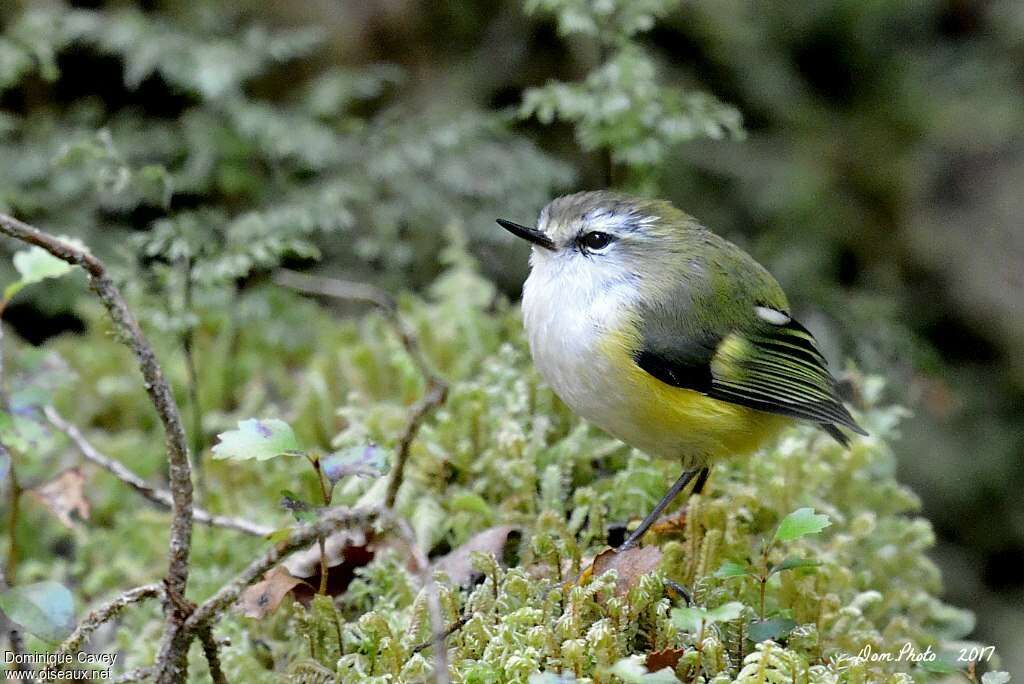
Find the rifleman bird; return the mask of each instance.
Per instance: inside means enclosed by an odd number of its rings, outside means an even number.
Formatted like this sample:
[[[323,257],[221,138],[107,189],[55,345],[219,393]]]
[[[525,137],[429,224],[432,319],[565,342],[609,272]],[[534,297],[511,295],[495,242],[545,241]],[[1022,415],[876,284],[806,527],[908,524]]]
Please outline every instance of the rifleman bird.
[[[837,395],[836,383],[811,333],[792,317],[786,295],[771,274],[742,249],[712,232],[667,201],[644,199],[599,190],[556,198],[541,211],[536,228],[498,219],[499,225],[533,245],[521,304],[533,362],[554,391],[574,412],[625,443],[657,457],[679,460],[683,473],[663,498],[618,549],[633,547],[673,499],[696,478],[693,491],[700,492],[711,466],[720,459],[754,452],[794,420],[813,422],[845,446],[849,442],[841,428],[865,435]]]

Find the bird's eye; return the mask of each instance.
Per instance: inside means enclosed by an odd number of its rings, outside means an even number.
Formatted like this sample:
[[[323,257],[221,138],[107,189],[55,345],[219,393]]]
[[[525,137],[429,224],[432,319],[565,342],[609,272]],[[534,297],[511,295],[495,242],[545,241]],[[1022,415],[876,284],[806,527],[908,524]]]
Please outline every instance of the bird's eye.
[[[592,231],[581,236],[579,240],[580,244],[586,249],[595,251],[603,249],[609,245],[613,240],[613,236],[607,233],[596,231]]]

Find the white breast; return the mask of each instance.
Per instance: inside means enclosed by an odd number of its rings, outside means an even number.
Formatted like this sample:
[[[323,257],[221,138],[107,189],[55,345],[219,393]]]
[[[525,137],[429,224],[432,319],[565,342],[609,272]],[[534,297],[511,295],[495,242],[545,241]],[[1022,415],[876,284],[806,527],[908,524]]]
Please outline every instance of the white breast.
[[[524,322],[534,362],[540,373],[564,402],[576,413],[613,434],[621,432],[617,424],[624,418],[622,389],[614,380],[621,375],[612,366],[612,360],[600,348],[599,343],[609,330],[617,330],[622,326],[635,298],[635,284],[624,281],[610,285],[607,277],[597,282],[591,269],[579,259],[563,258],[556,255],[534,265],[524,286],[523,301]]]

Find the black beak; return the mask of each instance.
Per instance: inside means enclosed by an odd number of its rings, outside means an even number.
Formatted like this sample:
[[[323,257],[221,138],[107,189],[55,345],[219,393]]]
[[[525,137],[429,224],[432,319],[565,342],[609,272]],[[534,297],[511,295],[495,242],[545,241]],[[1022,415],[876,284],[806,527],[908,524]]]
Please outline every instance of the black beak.
[[[553,241],[544,233],[537,229],[524,226],[502,219],[496,219],[498,224],[513,234],[534,244],[555,252],[556,247]]]

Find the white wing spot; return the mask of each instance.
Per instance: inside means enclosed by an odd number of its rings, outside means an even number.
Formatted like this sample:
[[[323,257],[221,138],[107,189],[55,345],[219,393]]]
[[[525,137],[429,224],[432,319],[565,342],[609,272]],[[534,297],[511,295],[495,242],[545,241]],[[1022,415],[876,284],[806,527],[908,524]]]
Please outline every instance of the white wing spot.
[[[763,320],[773,325],[781,326],[790,322],[790,317],[786,314],[780,311],[768,307],[760,306],[756,306],[755,311],[756,315]]]

